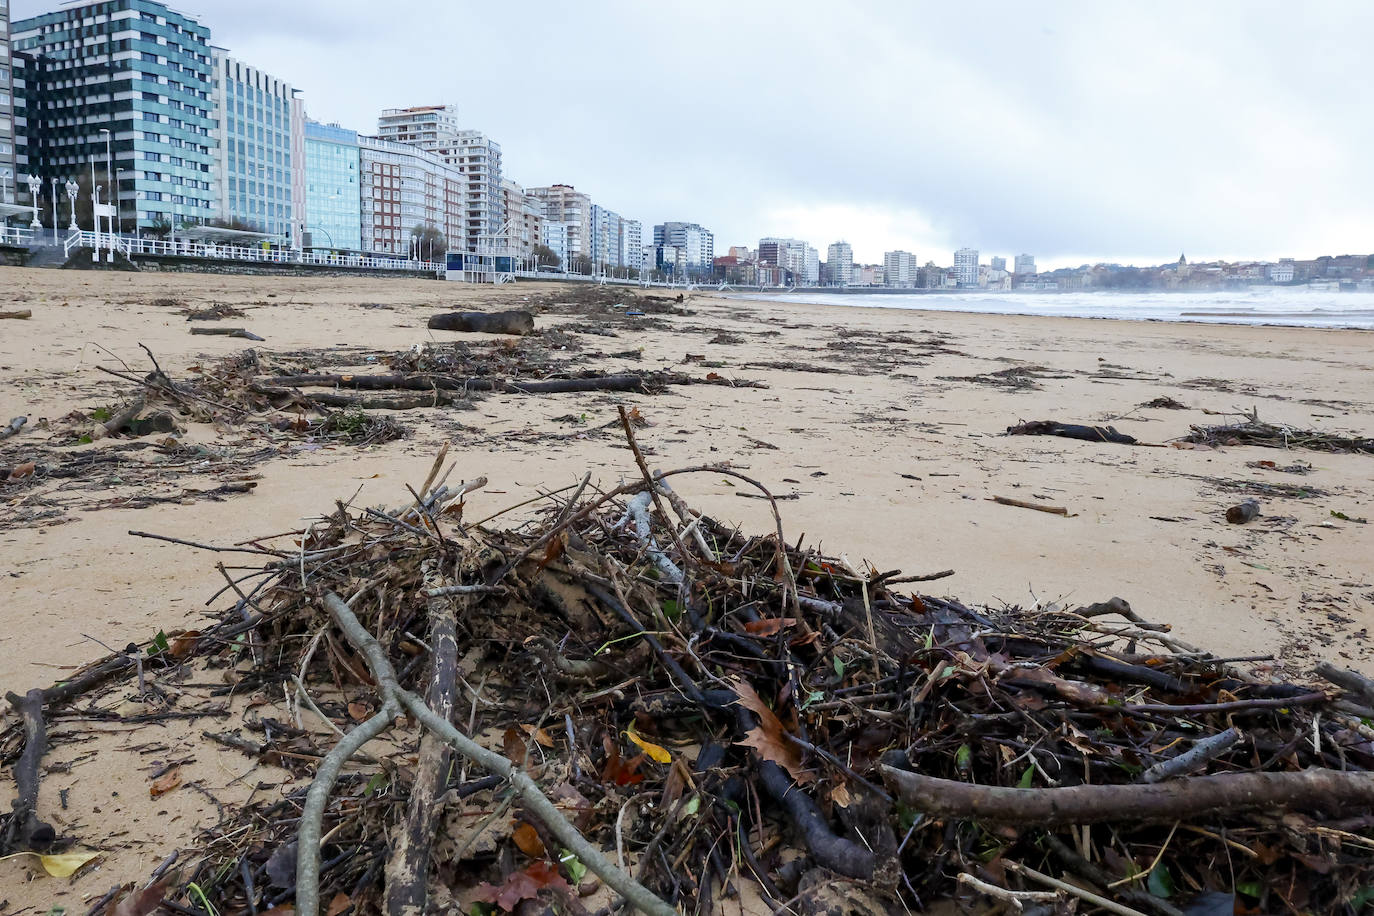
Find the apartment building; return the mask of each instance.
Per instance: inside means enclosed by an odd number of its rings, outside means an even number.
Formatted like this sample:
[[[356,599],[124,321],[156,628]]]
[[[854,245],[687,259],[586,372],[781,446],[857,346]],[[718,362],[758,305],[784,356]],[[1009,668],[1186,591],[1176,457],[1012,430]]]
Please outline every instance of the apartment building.
[[[304,127],[304,190],[301,216],[303,245],[344,250],[361,250],[363,246],[361,212],[360,154],[358,133],[334,124],[324,124],[308,119]]]
[[[788,273],[793,284],[814,285],[820,281],[820,262],[818,250],[804,241],[788,238],[770,238],[760,239],[757,256],[760,266],[778,268]],[[742,252],[747,260],[750,253],[747,249],[730,248],[731,255],[738,257],[737,251]]]
[[[468,183],[465,175],[436,155],[412,145],[361,135],[358,139],[361,232],[364,249],[381,253],[407,255],[412,253],[411,240],[417,230],[437,229],[453,249],[465,235],[465,199]]]
[[[530,188],[525,193],[542,205],[545,219],[551,224],[564,225],[564,250],[559,256],[566,262],[570,258],[591,256],[592,214],[592,204],[589,196],[576,190],[572,185],[555,184],[551,186]]]
[[[507,235],[508,245],[512,253],[520,257],[529,257],[536,245],[547,245],[542,204],[530,197],[522,186],[510,179],[503,179],[501,183],[501,200],[508,224]]]
[[[842,240],[829,244],[827,254],[827,265],[829,270],[831,286],[849,286],[854,280],[853,250],[850,244]]]
[[[901,250],[885,252],[884,259],[884,271],[885,285],[892,287],[909,288],[916,286],[918,267],[918,262],[915,254]]]
[[[992,256],[990,259],[990,269],[993,271],[997,271],[1006,272],[1006,257],[997,256]]]
[[[0,204],[13,204],[17,202],[17,149],[19,133],[16,129],[14,100],[15,96],[13,73],[14,67],[10,43],[10,25],[9,0],[0,0]]]
[[[954,252],[954,272],[957,283],[961,286],[977,286],[979,281],[979,250],[964,248]]]
[[[670,221],[654,226],[653,244],[658,248],[669,247],[676,249],[677,256],[676,261],[686,270],[712,270],[714,265],[714,237],[711,232],[698,224],[678,221]]]
[[[625,220],[622,225],[621,246],[621,265],[625,267],[640,270],[644,267],[643,258],[642,223],[637,220]]]
[[[1024,253],[1017,256],[1014,261],[1014,274],[1018,276],[1036,276],[1037,270],[1034,255]]]
[[[213,110],[213,76],[209,27],[154,0],[85,0],[11,24],[11,50],[26,54],[24,100],[29,170],[49,183],[86,175],[95,163],[96,181],[108,202],[111,179],[116,177],[120,223],[127,229],[169,220],[179,224],[203,222],[217,215],[217,196],[213,181],[217,124]],[[107,140],[112,167],[106,171]]]
[[[215,179],[218,208],[217,218],[279,237],[295,246],[301,243],[300,213],[303,209],[295,173],[304,171],[303,159],[304,113],[292,85],[230,56],[217,47],[211,51],[214,74],[213,102],[216,121]]]
[[[463,176],[466,186],[463,197],[464,211],[461,232],[450,237],[450,247],[471,251],[505,249],[511,246],[509,235],[514,225],[507,223],[508,215],[502,205],[502,169],[500,145],[480,132],[459,128],[457,106],[444,105],[385,110],[378,121],[378,134],[382,139],[419,148],[437,156]]]

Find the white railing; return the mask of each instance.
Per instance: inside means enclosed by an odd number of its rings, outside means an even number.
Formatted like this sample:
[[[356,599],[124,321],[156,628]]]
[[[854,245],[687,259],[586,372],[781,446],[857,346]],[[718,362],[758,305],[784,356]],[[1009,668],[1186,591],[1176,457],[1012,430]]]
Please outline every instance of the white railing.
[[[71,233],[64,246],[69,256],[75,247],[105,250],[115,247],[129,257],[141,255],[227,260],[262,263],[289,264],[358,269],[443,273],[445,265],[432,261],[383,256],[343,255],[326,252],[309,252],[293,249],[250,247],[212,244],[194,240],[141,238],[80,231]]]
[[[33,237],[33,230],[26,228],[0,226],[0,244],[24,247],[28,247]]]

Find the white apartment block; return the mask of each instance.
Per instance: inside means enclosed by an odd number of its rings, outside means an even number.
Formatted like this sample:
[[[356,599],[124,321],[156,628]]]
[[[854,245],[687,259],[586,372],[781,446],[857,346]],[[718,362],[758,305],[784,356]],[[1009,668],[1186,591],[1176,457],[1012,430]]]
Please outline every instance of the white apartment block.
[[[505,238],[506,246],[515,256],[529,257],[535,246],[546,244],[542,205],[527,194],[522,186],[508,178],[501,181],[501,203],[507,218]]]
[[[849,286],[853,280],[853,253],[851,245],[844,241],[833,242],[828,246],[827,259],[831,284],[837,286]]]
[[[963,248],[954,253],[954,270],[957,283],[961,286],[977,286],[979,281],[979,251],[971,248]]]
[[[416,229],[434,228],[440,231],[452,248],[463,238],[465,214],[464,199],[468,185],[466,176],[434,154],[413,146],[361,135],[358,139],[361,206],[362,240],[364,248],[376,252],[408,256],[411,252],[411,237]]]
[[[682,268],[711,270],[714,266],[714,235],[699,224],[677,221],[670,221],[654,226],[654,245],[660,247],[668,246],[677,249]]]
[[[449,237],[451,247],[472,251],[490,252],[508,247],[510,216],[502,205],[502,185],[501,146],[480,132],[459,128],[456,106],[444,105],[385,110],[378,120],[379,135],[382,139],[419,148],[435,155],[462,175],[466,185],[463,197],[463,220],[458,234]]]
[[[1014,261],[1014,274],[1021,276],[1035,276],[1037,272],[1034,255],[1024,253],[1017,256]]]
[[[990,259],[990,268],[994,271],[1001,271],[1005,272],[1006,268],[1006,257],[992,256]]]
[[[642,269],[642,223],[637,220],[625,220],[622,225],[621,242],[621,265],[628,268]]]
[[[592,202],[588,195],[578,192],[570,185],[556,185],[526,189],[526,195],[542,204],[545,219],[550,223],[563,224],[567,227],[566,250],[561,256],[565,262],[570,258],[585,256],[590,258]]]
[[[916,286],[918,266],[916,255],[905,251],[898,250],[884,253],[884,272],[885,284],[890,287],[909,288]]]

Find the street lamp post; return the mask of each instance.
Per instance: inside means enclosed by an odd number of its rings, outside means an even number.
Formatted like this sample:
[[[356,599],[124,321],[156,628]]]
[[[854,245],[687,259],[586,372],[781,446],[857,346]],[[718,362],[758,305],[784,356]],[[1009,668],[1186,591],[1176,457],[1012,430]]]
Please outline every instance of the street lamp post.
[[[75,215],[75,204],[79,191],[79,184],[73,179],[69,179],[66,183],[65,188],[70,206],[70,220],[69,231],[74,232],[79,231]]]
[[[53,245],[58,244],[58,235],[57,204],[59,195],[57,190],[58,180],[55,175],[50,178],[51,183],[52,229]]]
[[[106,147],[106,176],[107,182],[111,187],[111,192],[109,196],[110,204],[117,211],[119,197],[117,188],[114,184],[114,176],[112,172],[112,163],[111,148],[112,132],[107,128],[102,128],[99,132],[105,135]],[[107,262],[112,263],[115,244],[115,229],[113,216],[107,216],[110,235],[110,247],[107,256]]]
[[[31,228],[35,230],[41,229],[41,222],[39,218],[39,191],[42,183],[40,178],[30,173],[27,180],[30,189],[32,201],[33,217],[31,224]]]

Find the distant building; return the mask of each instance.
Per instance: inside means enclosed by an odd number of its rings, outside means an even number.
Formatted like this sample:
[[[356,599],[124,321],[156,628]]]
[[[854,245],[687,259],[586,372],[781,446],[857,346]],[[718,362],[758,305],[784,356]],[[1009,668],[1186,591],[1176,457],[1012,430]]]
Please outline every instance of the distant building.
[[[551,186],[530,188],[526,189],[526,194],[542,205],[545,219],[551,224],[562,224],[565,228],[564,253],[559,255],[565,260],[576,257],[590,257],[592,204],[589,196],[576,190],[572,185],[555,184]]]
[[[212,180],[216,126],[211,103],[214,89],[209,27],[154,0],[88,0],[12,23],[8,50],[26,54],[26,142],[30,168],[49,185],[52,178],[64,181],[88,172],[93,159],[97,164],[96,184],[105,188],[104,201],[110,201],[110,184],[117,179],[118,214],[126,227],[148,227],[157,222],[200,223],[217,216],[217,197]],[[113,175],[105,175],[106,139],[101,130],[109,130]],[[0,58],[0,68],[10,71],[12,61]]]
[[[449,247],[460,245],[464,235],[464,198],[468,185],[466,176],[437,155],[412,145],[371,137],[359,137],[361,217],[364,248],[376,252],[403,255],[411,254],[411,239],[419,231],[436,230],[442,234]]]
[[[990,270],[1006,272],[1006,257],[994,256],[990,258]]]
[[[954,252],[954,272],[957,283],[961,286],[973,287],[978,285],[979,277],[979,250],[964,248]]]
[[[545,245],[545,223],[542,204],[530,197],[522,186],[512,180],[503,178],[501,182],[501,206],[508,224],[506,238],[508,247],[515,256],[529,257],[537,245]]]
[[[918,272],[917,259],[914,254],[899,250],[884,253],[884,265],[885,285],[893,287],[908,288],[915,286]]]
[[[293,142],[304,132],[303,113],[290,84],[227,55],[222,49],[212,49],[212,60],[215,76],[213,93],[216,143],[214,177],[218,219],[244,224],[256,231],[278,236],[299,245],[298,204],[293,198],[295,169],[303,169],[305,164],[293,156]]]
[[[16,183],[18,174],[16,170],[17,146],[19,133],[16,129],[15,118],[15,92],[9,27],[10,19],[8,0],[0,0],[0,204],[14,204],[18,200]]]
[[[349,250],[363,249],[359,145],[357,133],[335,124],[324,124],[307,120],[304,131],[304,150],[305,194],[300,218],[304,225],[302,234],[303,244]]]
[[[1294,259],[1281,259],[1278,263],[1270,267],[1269,279],[1274,283],[1290,283],[1294,281],[1295,277],[1295,263]]]
[[[462,217],[455,234],[447,236],[451,247],[472,251],[510,248],[512,242],[503,231],[507,227],[507,215],[502,206],[502,155],[500,145],[479,131],[459,128],[456,106],[443,105],[384,110],[378,121],[378,133],[382,139],[415,147],[435,155],[461,175],[465,186],[461,197]]]
[[[668,246],[678,250],[683,268],[688,270],[701,269],[709,271],[714,267],[714,238],[711,232],[698,224],[674,221],[655,225],[653,242],[657,246]]]
[[[1035,276],[1037,272],[1034,256],[1029,254],[1020,254],[1015,258],[1014,265],[1014,274],[1019,277],[1031,276]]]
[[[832,286],[849,286],[853,281],[853,253],[851,245],[844,241],[838,241],[828,245],[827,260]]]
[[[621,243],[621,265],[636,270],[642,270],[644,266],[643,261],[642,222],[637,220],[624,220],[622,226]]]

